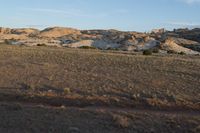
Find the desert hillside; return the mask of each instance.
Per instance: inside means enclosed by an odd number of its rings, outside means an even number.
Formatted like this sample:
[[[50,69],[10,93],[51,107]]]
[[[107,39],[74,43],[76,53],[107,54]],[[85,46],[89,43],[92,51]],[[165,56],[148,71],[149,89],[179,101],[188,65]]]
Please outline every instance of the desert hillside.
[[[200,16],[200,0],[19,0],[2,0],[0,3],[0,133],[200,133]]]
[[[159,30],[154,30],[149,33],[131,32],[127,32],[115,30],[80,30],[71,28],[57,27],[51,27],[40,31],[36,29],[30,29],[26,28],[22,29],[18,29],[0,28],[0,42],[5,42],[9,44],[22,45],[32,46],[43,45],[49,46],[68,47],[74,48],[87,47],[100,49],[107,50],[112,50],[131,51],[138,52],[147,50],[154,51],[162,53],[177,53],[198,55],[200,51],[200,42],[199,37],[200,29],[191,29],[193,30],[185,29],[179,29],[172,31],[166,31],[161,29]]]
[[[200,29],[179,29],[172,31],[166,31],[163,29],[154,30],[149,33],[119,31],[114,29],[108,30],[80,30],[71,28],[57,27],[52,27],[41,30],[26,28],[15,29],[5,28],[0,28],[0,125],[0,132],[5,133],[36,133],[44,133],[48,132],[63,133],[135,133],[200,133],[200,70],[200,44],[199,35]]]
[[[41,31],[40,30],[39,36],[41,37],[45,37],[54,38],[61,37],[65,35],[75,34],[78,35],[80,34],[80,31],[75,29],[69,28],[55,27],[49,27],[51,28],[47,28]]]

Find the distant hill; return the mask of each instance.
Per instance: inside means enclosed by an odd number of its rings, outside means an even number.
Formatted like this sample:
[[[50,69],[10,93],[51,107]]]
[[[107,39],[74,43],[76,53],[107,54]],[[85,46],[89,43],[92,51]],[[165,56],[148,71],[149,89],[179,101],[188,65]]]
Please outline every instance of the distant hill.
[[[161,51],[167,53],[176,53],[195,54],[199,54],[200,50],[200,29],[196,28],[191,30],[187,29],[176,29],[173,31],[167,31],[163,29],[156,29],[151,32],[153,33],[129,32],[119,31],[114,29],[108,30],[80,30],[72,28],[58,27],[50,27],[40,31],[36,29],[26,28],[16,29],[4,28],[0,28],[0,41],[10,40],[11,44],[21,44],[31,46],[43,44],[47,46],[53,46],[68,47],[77,48],[85,46],[90,47],[94,47],[100,49],[118,50],[135,51],[144,51],[144,50]]]
[[[40,37],[60,37],[65,35],[74,34],[81,34],[79,30],[71,28],[57,27],[49,27],[51,28],[47,28],[41,31],[39,34]]]

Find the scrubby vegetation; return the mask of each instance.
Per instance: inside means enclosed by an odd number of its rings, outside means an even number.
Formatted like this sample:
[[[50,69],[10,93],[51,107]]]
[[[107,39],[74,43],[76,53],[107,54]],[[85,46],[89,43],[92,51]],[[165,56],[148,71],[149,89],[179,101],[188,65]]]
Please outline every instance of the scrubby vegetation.
[[[6,39],[4,41],[5,44],[10,44],[10,40]]]
[[[113,48],[110,47],[106,49],[109,50],[116,50],[117,51],[121,49],[117,48]]]
[[[47,45],[43,43],[41,44],[37,44],[37,46],[47,46]]]
[[[70,88],[66,87],[63,89],[65,95],[66,94],[70,94],[71,92]]]
[[[181,55],[187,55],[183,52],[178,53]]]
[[[152,50],[144,50],[143,53],[143,55],[152,55]]]
[[[172,50],[168,50],[167,53],[170,54],[176,54],[178,53]]]
[[[97,49],[95,47],[91,46],[82,46],[78,48],[82,49]]]
[[[159,53],[159,49],[158,48],[154,48],[153,50],[152,48],[152,53]]]

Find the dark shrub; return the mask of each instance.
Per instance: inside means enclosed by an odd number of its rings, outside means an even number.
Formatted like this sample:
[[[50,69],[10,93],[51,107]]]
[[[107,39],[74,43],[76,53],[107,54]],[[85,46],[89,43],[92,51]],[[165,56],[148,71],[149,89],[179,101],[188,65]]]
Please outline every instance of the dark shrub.
[[[112,48],[110,47],[105,50],[120,50],[117,48]]]
[[[97,49],[95,47],[91,46],[82,46],[78,48],[85,49]]]
[[[170,54],[176,54],[178,53],[172,50],[168,50],[167,53]]]
[[[44,44],[37,44],[37,46],[46,46],[46,44],[42,43]]]
[[[6,44],[10,44],[10,41],[7,39],[5,39],[4,42]]]
[[[151,51],[154,53],[159,53],[159,49],[157,48],[155,48]]]
[[[185,55],[187,53],[184,53],[183,51],[178,54],[182,55]]]
[[[143,55],[152,55],[152,51],[150,50],[144,50],[143,53]]]

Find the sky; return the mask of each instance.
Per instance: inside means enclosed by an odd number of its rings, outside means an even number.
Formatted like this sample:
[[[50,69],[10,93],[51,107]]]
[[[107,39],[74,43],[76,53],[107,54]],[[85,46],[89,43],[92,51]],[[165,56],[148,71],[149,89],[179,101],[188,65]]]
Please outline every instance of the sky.
[[[183,28],[187,27],[191,28],[200,27],[200,0],[0,0],[0,27],[21,28],[28,27],[42,29],[46,27],[58,26],[65,27],[71,27],[81,29],[115,29],[127,31],[149,31],[152,29],[161,28],[165,28],[170,30],[174,28]]]

